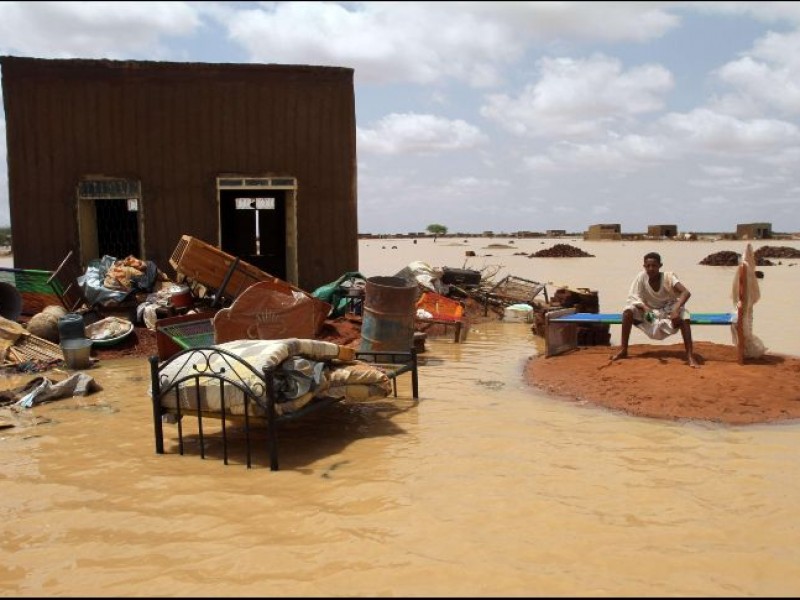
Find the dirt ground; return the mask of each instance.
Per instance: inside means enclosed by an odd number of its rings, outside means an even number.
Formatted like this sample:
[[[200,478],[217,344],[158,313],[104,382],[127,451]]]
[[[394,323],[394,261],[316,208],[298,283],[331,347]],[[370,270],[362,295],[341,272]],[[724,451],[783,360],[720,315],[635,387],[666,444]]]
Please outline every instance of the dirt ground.
[[[768,354],[757,360],[746,360],[744,365],[738,364],[735,346],[695,341],[694,351],[701,368],[692,368],[687,365],[682,343],[671,345],[630,345],[629,358],[612,362],[609,357],[619,348],[604,346],[584,347],[566,354],[547,358],[534,356],[525,366],[525,379],[531,385],[568,400],[590,403],[638,416],[674,420],[692,419],[738,425],[800,419],[800,358]]]

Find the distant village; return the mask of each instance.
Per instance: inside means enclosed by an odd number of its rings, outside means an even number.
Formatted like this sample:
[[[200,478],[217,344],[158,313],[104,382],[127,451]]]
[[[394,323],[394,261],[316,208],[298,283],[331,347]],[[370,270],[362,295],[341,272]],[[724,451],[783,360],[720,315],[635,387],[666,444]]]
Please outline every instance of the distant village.
[[[620,224],[593,224],[584,232],[567,232],[566,230],[552,229],[541,232],[530,231],[504,232],[484,231],[480,233],[452,232],[434,234],[428,231],[404,233],[382,234],[360,233],[359,239],[414,238],[436,237],[441,238],[486,237],[541,238],[580,238],[591,241],[608,240],[612,241],[659,240],[672,239],[678,241],[707,240],[755,240],[778,239],[800,239],[800,234],[773,232],[771,223],[747,223],[737,225],[735,232],[681,232],[675,224],[648,225],[647,232],[623,232]]]

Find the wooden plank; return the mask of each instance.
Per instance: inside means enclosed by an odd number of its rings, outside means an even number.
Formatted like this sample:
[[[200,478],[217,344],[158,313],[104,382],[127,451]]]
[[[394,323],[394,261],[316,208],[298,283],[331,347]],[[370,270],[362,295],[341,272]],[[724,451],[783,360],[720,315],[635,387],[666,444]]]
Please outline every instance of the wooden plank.
[[[548,357],[564,353],[565,352],[577,348],[577,324],[573,323],[560,322],[551,322],[556,318],[576,313],[574,308],[566,308],[550,311],[545,314],[545,356]]]
[[[745,312],[745,306],[747,302],[747,275],[746,271],[747,267],[744,262],[738,266],[738,292],[736,329],[737,335],[737,355],[739,364],[744,364],[745,352],[744,326]]]

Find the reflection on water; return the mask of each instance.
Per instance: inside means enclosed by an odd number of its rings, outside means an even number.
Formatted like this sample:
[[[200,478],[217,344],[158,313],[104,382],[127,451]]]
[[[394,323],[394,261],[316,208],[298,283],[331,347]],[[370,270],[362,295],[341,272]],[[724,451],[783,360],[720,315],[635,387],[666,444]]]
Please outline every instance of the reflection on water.
[[[88,371],[105,387],[101,393],[35,407],[36,423],[0,431],[2,494],[0,590],[11,596],[72,595],[264,596],[393,595],[794,595],[800,587],[800,534],[794,525],[800,496],[800,465],[796,459],[797,424],[730,427],[716,424],[665,422],[621,415],[608,410],[543,396],[522,383],[522,368],[541,346],[525,324],[494,322],[473,326],[465,344],[454,344],[450,336],[429,340],[421,369],[421,401],[382,402],[368,407],[339,406],[281,429],[281,472],[270,472],[261,456],[252,470],[215,459],[201,460],[191,446],[185,455],[155,455],[145,359],[110,361]],[[602,311],[620,303],[640,259],[642,245],[616,257],[611,245],[588,250],[614,264],[605,275],[569,262],[594,259],[514,259],[509,272],[519,276],[599,289]],[[672,245],[661,253],[693,290],[697,310],[719,310],[733,274],[716,273],[674,257]],[[366,276],[392,274],[414,259],[461,268],[464,261],[417,251],[397,260],[362,249],[362,271]],[[800,354],[794,334],[766,324],[756,307],[756,330],[770,347]],[[766,269],[764,303],[783,284],[796,298],[798,270],[784,265],[779,272]],[[29,377],[15,376],[4,381],[6,389],[24,383]],[[698,261],[717,248],[697,248]],[[401,382],[400,395],[408,398],[408,383]]]

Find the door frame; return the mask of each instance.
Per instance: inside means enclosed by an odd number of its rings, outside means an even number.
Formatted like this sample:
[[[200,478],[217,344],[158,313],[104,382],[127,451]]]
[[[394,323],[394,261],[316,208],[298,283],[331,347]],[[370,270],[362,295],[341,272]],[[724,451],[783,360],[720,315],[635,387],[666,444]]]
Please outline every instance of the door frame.
[[[96,203],[100,201],[125,199],[129,201],[135,200],[137,204],[138,251],[137,256],[143,257],[145,253],[144,208],[141,191],[141,181],[132,179],[98,176],[86,176],[76,184],[76,210],[78,234],[79,260],[82,267],[87,266],[90,260],[99,258],[99,243],[97,231],[97,222]]]
[[[285,246],[286,265],[285,263],[286,281],[294,285],[298,285],[299,279],[298,256],[297,196],[297,178],[284,176],[221,175],[216,178],[217,228],[217,244],[222,249],[222,225],[221,190],[257,190],[262,191],[279,190],[285,191],[285,229],[286,233]]]

